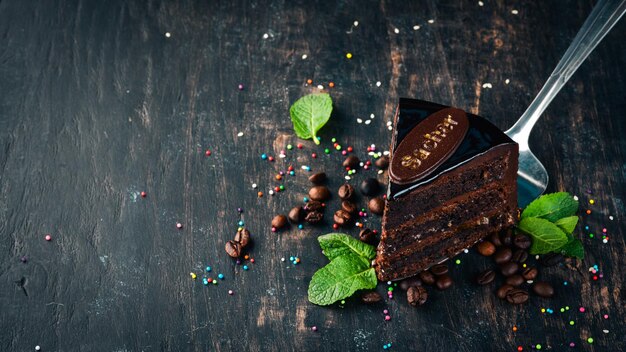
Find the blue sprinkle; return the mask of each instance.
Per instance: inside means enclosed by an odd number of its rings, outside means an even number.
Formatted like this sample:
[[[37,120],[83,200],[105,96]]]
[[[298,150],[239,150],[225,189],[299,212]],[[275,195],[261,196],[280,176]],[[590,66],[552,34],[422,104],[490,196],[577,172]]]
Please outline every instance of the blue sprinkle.
[[[305,203],[309,201],[309,198],[308,197],[304,197],[303,199],[303,203],[304,201]]]
[[[568,282],[566,281],[564,281],[563,285],[567,286],[568,284]]]
[[[241,219],[238,223],[239,226],[244,226],[244,221],[242,220]]]
[[[303,229],[303,225],[301,224],[299,224],[298,227],[299,229]]]
[[[207,271],[205,272],[211,272],[212,268],[209,266],[207,266],[205,270]]]
[[[219,275],[218,273],[218,278],[220,279],[224,279],[224,275],[220,273]]]
[[[246,265],[244,265],[243,268],[244,271],[247,271],[248,270],[248,266]]]
[[[267,158],[267,156],[265,153],[261,155],[261,158],[264,160],[268,159]]]
[[[585,226],[585,230],[589,230],[589,226]]]
[[[208,285],[208,281],[207,278],[203,278],[203,283],[204,285]]]
[[[293,170],[288,173],[292,176],[296,175],[295,174],[295,170],[294,172]]]
[[[294,261],[296,259],[292,256],[290,256],[290,261]]]

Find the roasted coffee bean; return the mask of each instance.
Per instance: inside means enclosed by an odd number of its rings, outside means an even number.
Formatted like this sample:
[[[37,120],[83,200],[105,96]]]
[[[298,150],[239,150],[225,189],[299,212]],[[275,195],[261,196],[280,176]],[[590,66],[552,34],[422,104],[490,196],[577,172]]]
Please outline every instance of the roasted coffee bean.
[[[237,242],[231,240],[227,242],[226,241],[225,249],[226,253],[230,256],[234,258],[240,257],[241,253],[241,245]]]
[[[250,233],[248,229],[246,228],[240,228],[242,229],[238,230],[234,238],[234,241],[239,243],[242,248],[247,246],[249,242],[250,238]]]
[[[312,211],[308,213],[305,218],[305,221],[311,224],[315,224],[321,222],[323,219],[324,215],[322,212],[316,211]]]
[[[382,298],[380,294],[374,291],[370,291],[363,294],[362,293],[361,299],[363,303],[369,304],[373,304],[378,302],[382,300]]]
[[[532,243],[530,237],[524,234],[516,234],[513,238],[513,245],[521,249],[529,249]]]
[[[307,202],[303,209],[307,212],[323,212],[324,206],[324,204],[318,201],[310,200],[311,201]]]
[[[497,233],[493,233],[489,238],[490,242],[491,242],[497,247],[498,247],[502,246],[502,242],[501,242],[499,234],[496,232]]]
[[[435,277],[431,272],[427,271],[423,271],[419,273],[419,277],[422,282],[428,285],[433,285],[435,282]]]
[[[308,178],[311,183],[318,185],[326,181],[327,179],[327,174],[326,176],[325,172],[320,172],[312,175]]]
[[[399,283],[399,287],[403,290],[405,291],[409,289],[410,287],[415,286],[422,286],[423,284],[421,280],[420,280],[418,276],[414,276],[403,280]]]
[[[360,165],[360,161],[359,158],[354,155],[350,155],[342,162],[343,167],[349,167],[350,169],[354,169],[358,167]]]
[[[427,291],[424,287],[420,286],[413,286],[408,288],[407,293],[407,299],[408,303],[412,306],[418,306],[422,305],[427,301],[428,295]]]
[[[537,281],[539,282],[534,282],[532,286],[533,291],[539,296],[543,297],[548,298],[552,297],[554,294],[554,290],[552,286],[549,283],[541,281]]]
[[[538,273],[538,271],[536,268],[532,267],[527,267],[522,271],[522,275],[525,280],[533,280],[537,277]]]
[[[495,253],[493,257],[496,264],[501,264],[510,261],[512,257],[512,252],[510,248],[504,247],[499,249],[495,252]]]
[[[382,156],[375,161],[375,166],[383,170],[388,168],[389,164],[389,157],[387,156]]]
[[[276,229],[280,229],[284,227],[287,223],[287,218],[285,215],[279,214],[274,217],[271,222],[272,227]]]
[[[519,267],[519,264],[514,262],[508,262],[506,263],[500,264],[499,267],[501,274],[505,276],[510,276],[514,274],[518,271]]]
[[[352,185],[348,184],[344,184],[339,187],[338,192],[338,196],[343,200],[348,200],[352,198],[354,194],[354,189]]]
[[[336,224],[340,226],[346,226],[351,223],[352,219],[352,218],[351,214],[347,212],[342,209],[338,210],[334,213],[333,219]]]
[[[297,207],[292,208],[288,214],[288,218],[292,223],[296,224],[302,221],[304,217],[305,212],[301,206],[297,206]]]
[[[429,270],[430,272],[436,276],[441,276],[447,274],[449,270],[448,271],[448,267],[444,264],[439,264],[432,266]]]
[[[505,246],[511,246],[513,241],[513,230],[506,230],[500,234],[502,243]]]
[[[446,275],[441,276],[437,277],[436,284],[435,282],[436,286],[439,290],[445,290],[452,286],[453,282],[452,278],[446,274]]]
[[[517,287],[518,286],[522,285],[524,282],[524,278],[519,274],[515,274],[510,276],[505,279],[505,283],[509,285]]]
[[[368,207],[370,211],[371,212],[377,215],[382,215],[384,212],[385,205],[385,201],[380,197],[375,197],[377,198],[372,198],[368,203]]]
[[[380,189],[380,185],[378,181],[374,178],[368,178],[364,180],[363,180],[359,188],[361,193],[366,196],[374,196],[378,193]]]
[[[526,302],[528,300],[529,296],[528,292],[522,289],[518,289],[516,288],[509,291],[506,296],[506,299],[509,303],[514,304],[522,304]]]
[[[511,258],[511,261],[519,263],[523,263],[527,260],[528,256],[528,252],[526,250],[522,249],[518,249],[514,251]]]
[[[365,228],[361,230],[359,234],[359,239],[363,242],[371,244],[374,242],[375,238],[375,234],[371,229]]]
[[[544,266],[549,267],[554,266],[558,264],[563,260],[563,256],[561,254],[557,253],[549,253],[541,256],[540,257],[539,262]]]
[[[514,287],[510,285],[504,284],[496,291],[496,296],[501,299],[505,299],[509,291],[513,290],[514,288]]]
[[[485,285],[489,284],[494,281],[496,274],[493,270],[489,269],[484,271],[477,275],[476,280],[476,282],[480,285]]]
[[[341,208],[345,211],[351,214],[353,214],[357,213],[358,209],[358,208],[355,203],[352,202],[347,200],[343,200],[341,204]]]
[[[316,201],[323,201],[321,202],[328,200],[330,197],[330,192],[327,186],[313,186],[309,191],[309,198]]]
[[[494,254],[496,250],[496,249],[495,245],[491,242],[486,240],[477,245],[477,249],[478,253],[484,256],[490,256]]]

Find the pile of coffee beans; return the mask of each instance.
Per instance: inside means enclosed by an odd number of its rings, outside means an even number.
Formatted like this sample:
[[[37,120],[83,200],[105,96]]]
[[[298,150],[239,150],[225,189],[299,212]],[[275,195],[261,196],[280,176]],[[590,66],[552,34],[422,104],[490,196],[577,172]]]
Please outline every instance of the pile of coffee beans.
[[[401,289],[407,292],[407,301],[412,306],[421,306],[428,300],[428,292],[425,286],[433,286],[440,290],[446,290],[452,286],[453,282],[452,278],[448,275],[449,269],[446,264],[437,264],[421,272],[418,275],[402,280],[399,285]]]
[[[496,296],[512,304],[522,304],[528,301],[529,297],[528,289],[524,284],[529,284],[533,292],[540,297],[553,297],[554,289],[549,283],[541,281],[535,281],[539,273],[538,269],[525,263],[529,257],[528,250],[532,244],[531,238],[523,234],[517,233],[510,229],[499,233],[494,233],[487,239],[476,245],[477,252],[486,257],[491,257],[498,269],[488,269],[478,274],[475,279],[476,283],[480,285],[488,285],[494,283],[498,272],[504,277],[504,282],[496,291]],[[552,265],[557,265],[563,257],[558,255],[547,255],[542,258]]]
[[[242,254],[242,250],[250,243],[251,239],[249,230],[246,228],[240,228],[235,235],[233,240],[227,241],[225,245],[225,250],[228,255],[234,258],[238,258]]]
[[[277,215],[272,219],[271,226],[273,232],[279,231],[290,223],[295,225],[304,222],[311,224],[316,224],[324,221],[324,211],[326,207],[326,202],[332,198],[331,192],[325,184],[328,178],[324,171],[310,175],[309,180],[313,185],[308,192],[308,199],[304,206],[298,205],[292,208],[286,216],[281,214]],[[346,183],[337,188],[337,195],[341,201],[340,206],[333,214],[333,229],[353,226],[358,216],[362,215],[355,201],[357,193],[353,185]],[[385,201],[383,197],[376,197],[382,188],[377,179],[373,178],[368,178],[361,183],[359,190],[364,196],[371,197],[367,203],[367,207],[371,213],[382,216],[385,206]],[[351,155],[344,160],[342,164],[347,170],[356,169],[361,163],[358,157]],[[375,244],[377,232],[368,230],[359,236],[364,242]],[[382,169],[386,168],[389,163],[388,157],[380,157],[377,162],[377,166]]]

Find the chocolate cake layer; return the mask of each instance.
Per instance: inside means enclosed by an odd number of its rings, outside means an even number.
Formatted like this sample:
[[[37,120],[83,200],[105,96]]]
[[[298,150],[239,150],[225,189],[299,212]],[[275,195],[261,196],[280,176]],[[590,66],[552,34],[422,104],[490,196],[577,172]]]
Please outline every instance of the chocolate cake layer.
[[[419,188],[419,192],[410,193],[396,201],[388,202],[388,211],[393,212],[394,217],[386,217],[386,227],[391,228],[396,227],[415,217],[425,213],[429,210],[440,206],[451,199],[457,197],[466,193],[474,191],[494,182],[504,179],[509,168],[510,158],[513,151],[509,151],[504,154],[501,157],[480,163],[481,160],[475,163],[471,162],[462,166],[468,168],[463,171],[463,179],[458,179],[454,174],[444,174],[436,180]],[[498,148],[512,148],[509,146],[504,146]],[[404,204],[409,202],[411,206]],[[451,188],[451,183],[455,186]]]
[[[413,276],[421,271],[425,270],[434,265],[454,256],[475,243],[489,234],[510,226],[512,220],[509,214],[498,214],[488,218],[488,223],[463,229],[458,229],[444,233],[445,237],[442,240],[448,239],[448,242],[441,241],[436,245],[424,248],[417,251],[413,248],[408,248],[402,254],[398,254],[393,258],[388,258],[382,261],[376,260],[376,268],[378,277],[380,281],[399,280]]]

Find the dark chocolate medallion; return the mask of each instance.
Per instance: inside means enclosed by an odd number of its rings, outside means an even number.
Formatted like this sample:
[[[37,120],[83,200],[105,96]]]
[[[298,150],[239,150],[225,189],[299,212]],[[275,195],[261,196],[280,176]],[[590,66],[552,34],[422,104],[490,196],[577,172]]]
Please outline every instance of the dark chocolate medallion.
[[[452,155],[462,142],[469,127],[469,122],[463,110],[452,108],[445,108],[429,116],[411,130],[397,147],[394,152],[389,169],[389,174],[392,181],[398,184],[405,184],[417,181],[427,176]]]

